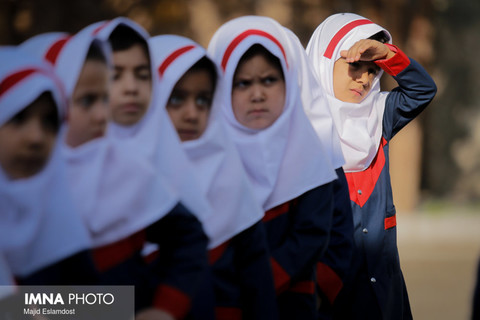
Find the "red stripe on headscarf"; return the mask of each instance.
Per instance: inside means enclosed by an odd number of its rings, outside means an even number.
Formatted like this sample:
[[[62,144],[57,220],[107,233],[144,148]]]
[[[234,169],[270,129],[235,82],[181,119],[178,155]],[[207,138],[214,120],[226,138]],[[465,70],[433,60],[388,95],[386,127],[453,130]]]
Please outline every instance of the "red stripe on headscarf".
[[[66,102],[66,98],[64,92],[60,89],[63,88],[61,81],[60,83],[57,78],[50,75],[45,70],[34,68],[27,69],[21,70],[10,75],[3,80],[0,84],[0,97],[10,89],[14,86],[34,73],[39,73],[51,77],[52,81],[54,81],[59,89],[61,97],[60,99],[63,100],[63,107],[67,106]],[[65,111],[65,115],[67,114]]]
[[[168,56],[163,62],[158,69],[158,70],[160,77],[162,77],[165,71],[171,63],[181,55],[191,50],[196,47],[193,45],[189,45],[178,49]]]
[[[55,64],[61,50],[71,37],[72,36],[68,36],[57,41],[51,46],[45,55],[45,59],[53,64]]]
[[[334,36],[331,40],[325,51],[324,56],[329,59],[331,59],[334,51],[337,45],[344,36],[353,29],[358,26],[368,24],[372,24],[373,22],[367,19],[359,19],[361,20],[356,20],[349,23],[340,29]]]
[[[288,68],[288,63],[285,51],[283,47],[279,41],[274,37],[268,33],[260,30],[252,29],[244,32],[237,36],[230,44],[227,48],[223,57],[221,65],[223,71],[225,71],[226,65],[233,51],[238,45],[242,41],[249,36],[254,35],[262,36],[267,38],[274,42],[281,50]]]
[[[3,80],[0,84],[0,97],[11,88],[18,83],[33,73],[40,71],[36,69],[32,68],[28,69],[22,70],[12,74]]]
[[[96,35],[112,21],[108,21],[104,23],[97,27],[92,33],[92,35]]]

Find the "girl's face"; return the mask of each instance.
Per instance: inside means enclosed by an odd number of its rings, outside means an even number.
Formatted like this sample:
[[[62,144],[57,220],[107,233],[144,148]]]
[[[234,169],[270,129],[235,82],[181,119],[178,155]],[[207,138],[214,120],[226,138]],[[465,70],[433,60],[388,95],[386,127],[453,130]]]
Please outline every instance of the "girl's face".
[[[111,99],[110,106],[113,121],[118,124],[126,126],[134,125],[140,121],[148,109],[151,97],[151,83],[152,79],[151,75],[149,58],[144,49],[140,44],[136,44],[128,49],[113,52],[114,74],[110,94]]]
[[[240,63],[237,68],[233,78],[232,95],[232,105],[234,114],[238,122],[249,128],[258,130],[267,128],[274,123],[283,111],[285,100],[285,80],[284,82],[282,71],[269,62],[263,55],[256,55],[251,58]]]
[[[40,172],[47,163],[55,143],[59,125],[57,110],[54,102],[50,95],[43,94],[31,104],[17,114],[0,128],[0,165],[10,179],[18,179],[30,177]]]
[[[68,119],[68,129],[66,137],[66,143],[72,147],[77,147],[93,139],[103,136],[106,129],[108,117],[108,84],[109,72],[105,63],[98,60],[90,59],[85,62],[72,96]]]
[[[185,141],[197,139],[201,136],[207,127],[209,114],[214,92],[213,81],[209,72],[205,70],[200,69],[187,71],[176,84],[169,98],[167,105],[167,110],[181,140]]]
[[[343,102],[360,103],[365,97],[371,89],[374,80],[380,69],[374,62],[368,61],[360,61],[352,63],[347,63],[345,58],[340,58],[334,63],[333,78],[333,84],[335,97]]]

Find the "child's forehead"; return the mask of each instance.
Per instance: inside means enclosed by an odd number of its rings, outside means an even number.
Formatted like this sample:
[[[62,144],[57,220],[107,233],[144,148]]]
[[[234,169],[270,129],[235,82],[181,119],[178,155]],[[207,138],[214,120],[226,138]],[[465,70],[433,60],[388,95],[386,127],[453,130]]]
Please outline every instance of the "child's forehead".
[[[148,64],[150,63],[150,57],[148,53],[145,49],[141,44],[135,44],[130,47],[126,49],[119,50],[113,51],[113,60],[116,65],[120,61],[124,61],[130,63],[135,63],[140,62]]]
[[[12,119],[20,115],[26,119],[40,118],[46,115],[51,115],[57,113],[57,106],[52,96],[51,92],[45,91],[36,98],[32,102],[21,109],[14,115],[13,115]]]

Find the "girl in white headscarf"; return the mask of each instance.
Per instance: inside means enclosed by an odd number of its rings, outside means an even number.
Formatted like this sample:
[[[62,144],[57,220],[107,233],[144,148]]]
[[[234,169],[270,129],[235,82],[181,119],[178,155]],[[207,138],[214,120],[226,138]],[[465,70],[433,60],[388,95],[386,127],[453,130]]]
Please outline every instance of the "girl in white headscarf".
[[[304,109],[323,145],[331,157],[338,178],[334,183],[334,210],[328,248],[317,264],[317,284],[320,303],[319,314],[319,319],[328,319],[332,314],[332,307],[340,291],[349,272],[354,246],[353,233],[353,219],[349,196],[348,184],[342,167],[345,163],[338,134],[331,115],[326,96],[303,46],[296,35],[288,29],[290,41],[290,46],[295,53],[294,57],[299,67],[299,81]]]
[[[238,149],[255,194],[265,212],[263,220],[266,226],[280,318],[316,319],[315,279],[314,264],[323,253],[327,245],[333,207],[332,192],[332,181],[337,179],[330,160],[304,112],[298,84],[298,70],[288,43],[288,35],[284,28],[271,18],[248,16],[228,21],[215,33],[207,49],[221,69],[220,88],[224,93],[221,113],[230,134]]]
[[[93,284],[96,279],[93,265],[89,249],[91,245],[88,233],[75,207],[69,192],[64,163],[61,158],[57,136],[61,122],[65,116],[66,99],[60,82],[50,65],[13,47],[1,47],[0,58],[3,62],[0,67],[0,150],[0,258],[3,262],[0,267],[0,274],[6,275],[5,269],[9,269],[10,279],[2,277],[0,285],[12,285],[14,279],[17,284],[37,285]]]
[[[253,319],[277,319],[275,296],[264,227],[261,221],[264,212],[252,192],[250,184],[235,146],[229,138],[221,120],[219,98],[222,92],[216,89],[217,77],[216,65],[207,57],[205,49],[191,40],[180,36],[165,35],[149,38],[149,44],[152,55],[153,70],[158,71],[154,75],[154,99],[156,106],[166,108],[181,140],[182,145],[195,169],[196,176],[206,194],[214,213],[204,222],[204,226],[210,237],[209,254],[214,279],[216,319],[234,319],[238,317]]]
[[[434,97],[436,90],[434,82],[423,68],[391,43],[391,37],[387,30],[358,15],[346,13],[329,16],[314,32],[307,47],[307,51],[327,97],[345,160],[344,168],[349,186],[351,203],[353,210],[356,246],[349,281],[345,286],[338,300],[334,317],[340,319],[350,318],[361,319],[408,319],[412,317],[402,273],[400,269],[396,240],[396,220],[389,174],[388,143],[395,134],[419,114]],[[393,76],[400,86],[389,92],[380,92],[380,77],[384,71]]]
[[[95,264],[101,273],[101,282],[114,285],[127,284],[136,286],[136,311],[147,309],[137,316],[145,316],[153,314],[178,318],[187,313],[190,300],[207,265],[206,250],[207,239],[198,219],[179,203],[179,197],[169,180],[144,157],[138,156],[138,150],[135,145],[118,140],[111,134],[86,136],[81,134],[90,130],[95,122],[83,121],[85,113],[104,118],[108,109],[109,83],[110,50],[107,42],[98,37],[100,30],[110,25],[108,21],[88,26],[57,47],[58,41],[51,41],[45,52],[56,51],[55,68],[67,88],[67,94],[71,97],[70,112],[65,131],[63,154],[68,166],[70,187],[74,192],[76,203],[90,232],[94,247]],[[141,253],[147,241],[161,245],[163,250],[152,263],[146,263]],[[34,39],[22,45],[26,50],[33,47]],[[73,111],[80,104],[80,110],[80,114]],[[177,297],[173,304],[172,297]]]

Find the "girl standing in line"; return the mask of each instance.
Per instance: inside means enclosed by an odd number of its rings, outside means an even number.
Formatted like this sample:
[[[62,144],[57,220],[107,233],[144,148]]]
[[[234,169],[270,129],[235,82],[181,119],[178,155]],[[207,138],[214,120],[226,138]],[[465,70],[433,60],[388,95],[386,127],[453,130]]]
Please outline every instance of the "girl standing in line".
[[[387,30],[356,14],[346,13],[329,16],[314,32],[307,47],[307,51],[327,97],[346,163],[343,167],[346,173],[354,219],[354,233],[355,246],[351,272],[337,304],[334,319],[412,319],[405,283],[401,271],[396,241],[396,219],[389,173],[388,143],[394,135],[418,115],[432,100],[436,92],[435,82],[419,64],[405,55],[399,48],[391,44],[391,37]],[[380,77],[384,71],[393,76],[399,86],[390,92],[380,92]]]
[[[332,181],[336,179],[336,174],[317,136],[304,112],[298,84],[298,70],[288,46],[288,36],[283,27],[272,19],[264,17],[246,16],[228,22],[219,28],[210,42],[208,51],[221,69],[220,86],[226,94],[222,102],[222,117],[232,138],[236,145],[257,199],[265,212],[263,219],[266,229],[280,319],[317,319],[315,288],[315,264],[327,247],[333,209]]]
[[[11,280],[5,284],[3,277],[1,285],[12,285],[14,279],[16,284],[25,285],[51,285],[92,284],[96,282],[96,275],[89,249],[91,245],[89,235],[74,204],[68,188],[65,166],[61,158],[57,136],[65,113],[65,96],[59,80],[50,65],[37,58],[26,54],[15,47],[2,47],[0,51],[1,60],[9,62],[1,65],[0,72],[0,151],[0,252],[4,261],[3,266],[11,271]]]
[[[214,214],[203,225],[210,237],[209,255],[213,276],[213,285],[215,293],[215,319],[277,319],[275,296],[264,227],[261,222],[263,210],[255,198],[241,161],[235,146],[228,137],[220,117],[219,96],[223,93],[217,89],[217,68],[207,55],[205,49],[189,39],[173,35],[164,35],[149,38],[149,45],[152,52],[153,71],[156,69],[154,93],[157,106],[166,108],[181,140],[183,147],[195,169],[196,175],[206,193]]]
[[[342,167],[345,163],[338,134],[334,125],[326,97],[315,72],[304,48],[295,34],[287,29],[289,35],[291,48],[295,53],[294,57],[299,65],[299,78],[304,109],[318,136],[327,151],[331,156],[333,165],[337,174],[338,178],[334,183],[334,209],[330,239],[327,250],[317,264],[317,286],[319,298],[319,319],[331,319],[333,315],[333,307],[349,272],[354,246],[353,233],[353,217],[349,197],[348,184]]]
[[[81,134],[92,131],[99,122],[86,120],[98,119],[94,115],[108,115],[110,50],[107,42],[98,39],[97,35],[104,22],[87,27],[64,42],[52,41],[43,52],[46,58],[51,51],[56,53],[55,67],[66,87],[67,93],[71,97],[70,116],[66,125],[63,152],[69,170],[70,186],[74,192],[76,203],[90,232],[94,248],[95,265],[100,272],[100,283],[114,285],[135,285],[135,307],[139,320],[154,317],[161,319],[181,319],[189,310],[190,301],[207,266],[206,251],[207,238],[204,233],[199,220],[182,205],[177,194],[166,178],[139,154],[134,145],[117,140],[110,134],[103,136],[85,136]],[[161,246],[163,250],[153,261],[145,261],[142,251],[147,241]],[[34,44],[24,44],[25,49]],[[80,109],[78,113],[73,112],[76,107]],[[104,116],[103,123],[108,123]]]

